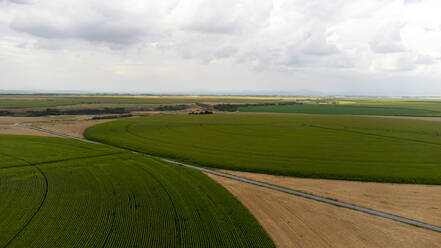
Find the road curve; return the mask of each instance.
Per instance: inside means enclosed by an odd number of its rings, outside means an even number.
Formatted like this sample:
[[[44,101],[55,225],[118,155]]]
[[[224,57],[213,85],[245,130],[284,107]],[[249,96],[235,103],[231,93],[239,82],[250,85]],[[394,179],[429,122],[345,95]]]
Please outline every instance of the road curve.
[[[419,227],[428,229],[434,231],[441,232],[441,227],[432,225],[419,221],[398,216],[384,212],[359,206],[326,198],[290,189],[269,184],[226,173],[221,172],[206,168],[188,164],[179,162],[165,158],[159,158],[162,160],[169,163],[199,170],[200,171],[228,178],[242,182],[251,184],[282,192],[329,204],[350,209],[361,212],[385,218]],[[44,129],[29,125],[24,125],[21,123],[15,123],[14,125],[32,129],[39,131],[44,132],[63,137],[85,142],[99,144],[103,144],[101,143],[92,141]],[[136,153],[138,152],[118,147],[118,148]]]

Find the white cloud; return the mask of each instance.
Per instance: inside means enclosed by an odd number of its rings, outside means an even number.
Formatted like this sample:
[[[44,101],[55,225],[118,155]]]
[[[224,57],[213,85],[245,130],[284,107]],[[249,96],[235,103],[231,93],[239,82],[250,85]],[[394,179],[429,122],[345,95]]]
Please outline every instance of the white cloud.
[[[440,65],[441,49],[441,21],[438,14],[441,2],[434,0],[416,1],[390,0],[355,1],[295,0],[211,0],[184,1],[174,0],[151,1],[131,0],[126,1],[108,0],[61,0],[57,1],[41,0],[3,0],[0,4],[0,43],[7,44],[0,53],[3,68],[8,68],[8,85],[29,85],[29,81],[42,82],[56,82],[41,71],[54,71],[53,77],[67,82],[81,74],[82,82],[81,87],[86,89],[97,81],[118,82],[124,78],[146,91],[152,86],[145,82],[150,80],[167,85],[179,84],[181,78],[186,78],[186,87],[193,89],[207,88],[212,89],[231,87],[242,88],[253,87],[252,83],[240,81],[244,79],[261,82],[260,88],[283,87],[292,89],[301,88],[320,88],[329,83],[341,88],[350,85],[359,85],[366,80],[336,83],[345,78],[340,75],[347,72],[359,79],[368,75],[390,77],[390,73],[409,75],[416,77],[441,77]],[[216,80],[208,80],[206,71],[213,72],[212,78],[226,78],[221,68],[228,68],[230,81],[218,85]],[[73,58],[85,66],[74,66]],[[98,72],[85,68],[107,68]],[[47,61],[69,61],[64,63],[43,63]],[[29,63],[40,63],[38,70]],[[27,82],[20,73],[29,75]],[[64,72],[64,76],[56,76],[56,72]],[[0,80],[0,88],[7,84]],[[92,55],[97,59],[85,60]],[[325,73],[327,77],[317,77]],[[73,66],[72,70],[65,69]]]
[[[380,28],[369,42],[371,48],[373,52],[378,53],[397,53],[405,51],[405,47],[402,42],[400,31],[404,24],[396,23],[389,23],[384,26]]]

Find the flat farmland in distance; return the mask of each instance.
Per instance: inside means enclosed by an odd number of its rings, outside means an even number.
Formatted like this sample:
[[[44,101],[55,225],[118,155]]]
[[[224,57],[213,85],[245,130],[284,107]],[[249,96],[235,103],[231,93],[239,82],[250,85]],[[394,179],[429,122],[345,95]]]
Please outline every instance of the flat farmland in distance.
[[[205,175],[198,171],[165,163],[155,159],[103,145],[90,144],[67,139],[44,137],[0,135],[0,247],[16,248],[29,247],[164,247],[274,247],[273,243],[266,233],[244,206],[225,189]]]
[[[200,103],[245,103],[268,102],[275,102],[292,101],[305,98],[283,97],[273,97],[219,96],[134,96],[112,95],[28,95],[0,95],[0,109],[12,109],[35,108],[50,108],[68,106],[81,105],[83,108],[88,105],[95,106],[111,106],[150,105],[184,104]]]
[[[273,114],[217,114],[207,116],[165,115],[114,121],[91,127],[86,130],[85,136],[94,140],[143,152],[209,167],[301,177],[338,179],[402,183],[441,184],[441,126],[436,122],[359,117],[353,116],[340,116]]]
[[[264,106],[254,106],[240,107],[237,109],[241,112],[264,112],[287,113],[295,113],[318,114],[331,114],[354,115],[373,115],[396,116],[441,116],[441,111],[428,109],[412,108],[415,105],[405,106],[393,106],[395,107],[369,105],[363,106],[364,105],[324,104],[296,104],[294,105],[286,105]]]

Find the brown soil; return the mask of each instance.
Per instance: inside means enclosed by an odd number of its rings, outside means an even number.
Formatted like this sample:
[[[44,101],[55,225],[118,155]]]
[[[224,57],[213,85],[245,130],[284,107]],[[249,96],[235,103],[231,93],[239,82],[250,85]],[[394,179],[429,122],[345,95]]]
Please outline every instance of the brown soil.
[[[114,120],[116,119],[104,119],[102,120],[70,120],[56,121],[46,122],[34,123],[35,126],[45,129],[65,134],[76,137],[83,138],[84,138],[83,133],[88,127],[98,124]]]
[[[83,138],[83,133],[85,129],[91,126],[108,121],[114,120],[116,119],[91,120],[91,116],[81,115],[83,116],[63,116],[31,117],[0,117],[0,134],[30,135],[45,136],[55,136],[50,134],[13,125],[18,122],[32,125],[53,131],[59,132],[73,136]]]
[[[392,184],[390,183],[380,183],[317,179],[296,178],[244,172],[224,171],[225,172],[264,182],[281,186],[349,203],[382,211],[436,225],[441,227],[441,186],[437,185]]]
[[[53,136],[53,135],[21,127],[17,126],[14,126],[15,123],[20,122],[26,122],[32,119],[34,121],[41,121],[45,119],[41,117],[34,117],[30,118],[26,117],[0,117],[0,134],[4,134],[23,135],[46,136]]]
[[[278,247],[389,247],[441,247],[441,235],[436,232],[414,227],[409,225],[362,213],[347,209],[341,208],[299,197],[217,176],[208,175],[224,186],[244,204],[262,225]]]

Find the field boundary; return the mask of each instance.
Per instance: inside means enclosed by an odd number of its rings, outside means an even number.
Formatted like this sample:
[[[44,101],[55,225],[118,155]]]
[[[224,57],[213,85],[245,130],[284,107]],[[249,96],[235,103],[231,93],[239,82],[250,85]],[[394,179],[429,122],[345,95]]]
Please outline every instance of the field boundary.
[[[381,211],[359,206],[352,204],[310,194],[295,190],[273,185],[266,183],[222,172],[198,166],[188,164],[172,160],[166,158],[158,157],[160,159],[165,162],[186,167],[195,169],[204,172],[224,177],[238,181],[274,190],[293,195],[302,197],[324,203],[353,210],[364,213],[376,216],[411,225],[427,229],[438,232],[441,232],[441,227],[411,219],[398,216]],[[105,144],[92,141],[56,132],[19,123],[15,123],[14,125],[19,126],[57,135],[62,137],[74,139],[79,141],[98,144]],[[154,157],[151,155],[121,147],[116,147],[123,150],[131,151],[131,152],[143,154]]]

